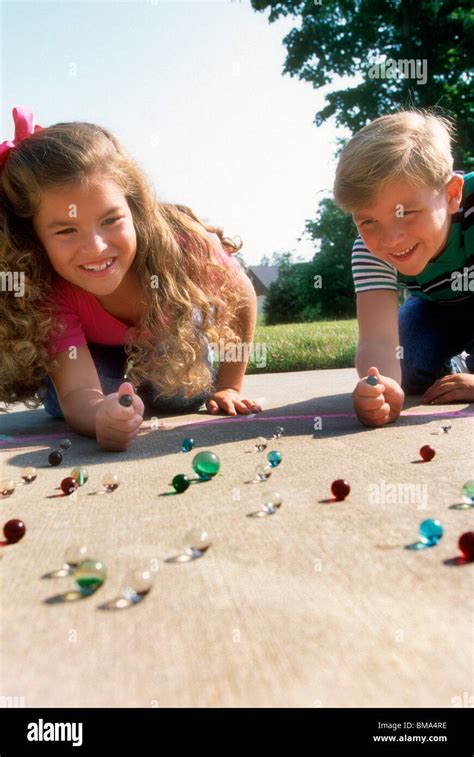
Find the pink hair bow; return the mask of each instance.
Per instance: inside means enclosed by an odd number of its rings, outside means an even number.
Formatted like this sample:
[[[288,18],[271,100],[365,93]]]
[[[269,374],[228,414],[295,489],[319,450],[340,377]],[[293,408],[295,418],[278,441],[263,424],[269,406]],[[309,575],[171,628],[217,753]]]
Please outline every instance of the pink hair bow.
[[[7,140],[0,144],[0,169],[3,167],[11,151],[25,138],[41,130],[42,126],[36,125],[33,129],[33,114],[30,108],[17,107],[13,109],[12,113],[15,125],[15,135],[13,141]]]

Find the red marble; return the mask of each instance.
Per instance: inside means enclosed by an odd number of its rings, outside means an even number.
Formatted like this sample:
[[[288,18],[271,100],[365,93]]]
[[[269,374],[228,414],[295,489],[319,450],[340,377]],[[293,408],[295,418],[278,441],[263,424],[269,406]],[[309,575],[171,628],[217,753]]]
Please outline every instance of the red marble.
[[[424,461],[431,461],[434,457],[436,453],[435,449],[429,445],[425,445],[420,449],[419,453],[421,457]]]
[[[62,480],[60,485],[63,492],[67,495],[73,493],[77,489],[79,485],[76,479],[72,477],[67,477]]]
[[[351,487],[347,481],[342,479],[334,481],[331,485],[331,491],[335,498],[339,501],[343,500],[349,495]]]
[[[462,534],[458,541],[458,545],[460,550],[465,558],[470,560],[474,560],[474,531],[470,531]]]
[[[24,535],[26,531],[26,527],[23,521],[19,519],[12,519],[5,524],[3,529],[6,540],[11,543],[15,543],[19,541]]]

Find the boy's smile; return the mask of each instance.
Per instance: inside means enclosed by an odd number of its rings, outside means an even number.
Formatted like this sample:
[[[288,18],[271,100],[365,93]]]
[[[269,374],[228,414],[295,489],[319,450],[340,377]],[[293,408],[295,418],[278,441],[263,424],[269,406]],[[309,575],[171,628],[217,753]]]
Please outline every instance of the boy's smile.
[[[404,179],[400,179],[382,188],[371,206],[354,212],[353,219],[366,246],[376,257],[389,263],[406,275],[414,276],[423,271],[427,264],[441,254],[446,246],[452,214],[459,209],[462,198],[463,178],[455,174],[442,190],[425,187],[415,187]]]

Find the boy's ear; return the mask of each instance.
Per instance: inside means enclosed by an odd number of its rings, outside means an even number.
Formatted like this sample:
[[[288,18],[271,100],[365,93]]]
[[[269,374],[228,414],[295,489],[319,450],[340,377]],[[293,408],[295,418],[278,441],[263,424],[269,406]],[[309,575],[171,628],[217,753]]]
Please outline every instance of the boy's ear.
[[[457,211],[461,205],[464,180],[460,174],[454,174],[446,186],[448,197],[448,208],[451,214]]]

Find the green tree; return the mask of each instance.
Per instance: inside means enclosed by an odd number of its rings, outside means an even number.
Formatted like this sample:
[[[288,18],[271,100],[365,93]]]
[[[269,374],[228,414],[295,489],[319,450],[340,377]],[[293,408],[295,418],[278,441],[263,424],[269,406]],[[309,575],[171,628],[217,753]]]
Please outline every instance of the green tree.
[[[266,325],[281,323],[299,322],[303,320],[303,312],[308,303],[308,295],[312,286],[312,263],[292,263],[290,257],[286,257],[280,265],[278,279],[269,286],[268,293],[265,299],[263,311]]]
[[[320,203],[315,220],[306,221],[305,230],[312,240],[320,240],[320,251],[313,257],[313,287],[312,306],[315,316],[328,318],[355,317],[355,298],[351,268],[351,253],[354,240],[357,235],[357,230],[351,216],[341,211],[331,198],[324,198]],[[311,306],[307,307],[304,320],[310,320]]]
[[[309,82],[315,89],[332,84],[338,76],[363,76],[362,83],[342,89],[334,89],[326,95],[324,108],[315,115],[315,122],[318,126],[334,115],[337,125],[346,127],[353,133],[375,118],[402,108],[437,106],[445,113],[455,118],[458,136],[455,152],[455,168],[467,171],[473,169],[474,113],[472,107],[474,28],[474,13],[471,0],[323,0],[319,3],[312,0],[251,0],[252,7],[258,11],[270,10],[269,23],[291,14],[301,22],[299,28],[293,28],[283,40],[288,52],[283,72]],[[382,63],[384,58],[395,60],[425,60],[427,65],[427,81],[423,84],[414,78],[371,78],[374,64]],[[384,73],[382,64],[378,74]]]
[[[270,287],[264,306],[265,322],[269,325],[278,323],[303,322],[329,318],[355,317],[355,298],[351,270],[351,250],[357,231],[351,217],[340,210],[331,199],[325,198],[320,203],[315,220],[306,221],[305,231],[312,240],[321,240],[320,250],[316,253],[312,261],[307,263],[293,263],[291,255],[281,256],[278,279]]]

